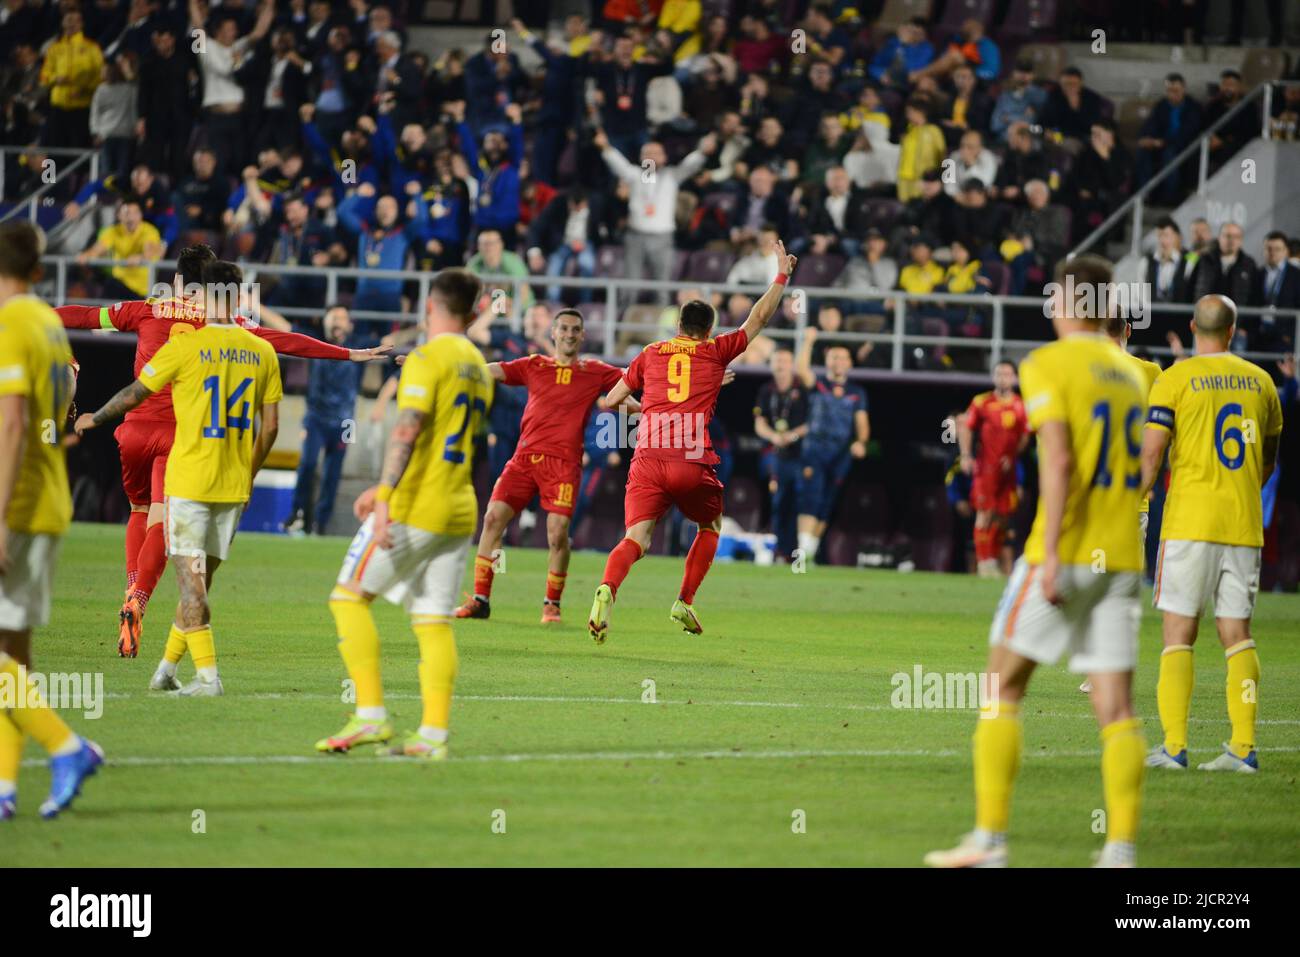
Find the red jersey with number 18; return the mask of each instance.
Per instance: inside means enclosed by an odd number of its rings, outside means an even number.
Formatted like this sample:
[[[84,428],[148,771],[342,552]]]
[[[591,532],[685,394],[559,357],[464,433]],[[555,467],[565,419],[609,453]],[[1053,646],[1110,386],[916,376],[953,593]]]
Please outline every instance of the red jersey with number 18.
[[[748,337],[742,328],[708,340],[679,336],[647,346],[628,367],[622,378],[633,392],[641,392],[642,409],[634,457],[689,462],[711,465],[720,461],[713,449],[708,428],[714,413],[726,366],[748,348]]]
[[[579,359],[568,365],[560,365],[552,356],[532,355],[499,364],[506,384],[526,386],[529,394],[522,421],[517,453],[544,454],[572,463],[579,463],[582,457],[584,431],[595,400],[614,386],[622,377],[622,370],[599,360]]]

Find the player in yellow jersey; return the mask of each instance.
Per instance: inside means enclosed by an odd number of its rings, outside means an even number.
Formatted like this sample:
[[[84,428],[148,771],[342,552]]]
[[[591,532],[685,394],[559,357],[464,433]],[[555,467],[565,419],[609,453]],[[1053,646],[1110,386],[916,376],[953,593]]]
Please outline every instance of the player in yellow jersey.
[[[419,679],[424,710],[419,728],[405,737],[390,753],[432,760],[446,759],[451,696],[457,669],[457,654],[451,626],[477,520],[477,501],[472,482],[473,442],[492,400],[494,382],[482,354],[465,335],[480,293],[480,280],[464,269],[447,269],[433,278],[426,307],[427,342],[412,352],[404,364],[398,388],[398,420],[389,439],[379,485],[361,494],[353,509],[363,523],[349,547],[328,603],[337,627],[339,650],[355,688],[357,710],[340,732],[316,742],[317,751],[345,752],[358,745],[387,743],[394,735],[384,704],[380,668],[379,638],[370,606],[377,594],[406,607],[420,650]]]
[[[235,263],[213,261],[202,267],[206,324],[171,339],[140,369],[139,377],[97,411],[78,418],[78,432],[116,420],[170,383],[177,428],[164,475],[165,525],[168,552],[177,575],[180,598],[163,656],[149,684],[151,690],[174,691],[183,696],[218,696],[224,691],[217,667],[208,596],[216,570],[227,557],[241,515],[251,493],[253,479],[277,438],[282,385],[274,347],[236,324],[242,272]],[[195,678],[182,688],[175,674],[187,647],[195,664]]]
[[[1040,492],[1036,516],[1022,557],[1016,564],[991,627],[988,672],[989,701],[983,704],[974,737],[975,827],[954,849],[930,852],[924,862],[935,867],[1005,867],[1010,800],[1022,749],[1020,706],[1034,668],[1069,654],[1069,670],[1087,674],[1102,741],[1101,771],[1109,830],[1097,866],[1133,866],[1145,748],[1131,698],[1132,677],[1137,658],[1141,558],[1137,523],[1114,519],[1137,513],[1141,427],[1146,415],[1145,386],[1099,327],[1112,279],[1111,264],[1096,256],[1081,256],[1058,265],[1050,302],[1057,341],[1034,350],[1020,365],[1021,389],[1028,418],[1039,439]]]
[[[1163,372],[1152,387],[1142,452],[1142,492],[1151,489],[1164,454],[1169,448],[1171,481],[1164,509],[1153,600],[1163,614],[1163,645],[1156,697],[1165,740],[1148,758],[1148,766],[1176,769],[1187,768],[1188,715],[1193,684],[1193,648],[1203,607],[1212,599],[1219,638],[1227,660],[1227,708],[1231,724],[1231,740],[1215,760],[1200,765],[1201,770],[1258,771],[1255,736],[1260,665],[1249,628],[1258,590],[1263,539],[1261,489],[1275,467],[1282,426],[1281,404],[1273,381],[1261,368],[1227,351],[1236,329],[1236,306],[1227,296],[1209,295],[1197,302],[1192,323],[1196,354]]]
[[[35,738],[51,757],[51,791],[39,813],[52,818],[71,803],[84,781],[103,762],[103,750],[73,732],[41,697],[38,684],[29,677],[31,631],[48,622],[52,582],[60,541],[70,522],[72,510],[61,431],[71,402],[74,382],[70,372],[71,349],[57,314],[29,292],[39,275],[45,237],[38,227],[23,221],[0,226],[0,822],[16,814],[16,786],[25,736]]]
[[[1157,376],[1161,373],[1161,367],[1157,364],[1130,354],[1127,350],[1127,344],[1132,332],[1132,324],[1128,319],[1120,316],[1109,316],[1102,322],[1102,330],[1120,349],[1123,356],[1140,378],[1144,387],[1144,393],[1148,393]],[[1138,519],[1144,564],[1149,516],[1149,495],[1143,494],[1139,501]],[[1092,687],[1086,679],[1080,686],[1079,691],[1089,693]]]

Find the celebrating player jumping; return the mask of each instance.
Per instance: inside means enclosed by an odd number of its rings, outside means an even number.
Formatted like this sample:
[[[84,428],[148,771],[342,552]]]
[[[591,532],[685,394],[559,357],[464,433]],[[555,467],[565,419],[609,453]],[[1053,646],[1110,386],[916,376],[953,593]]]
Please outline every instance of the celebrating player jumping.
[[[710,566],[717,548],[723,505],[723,487],[713,471],[718,460],[708,432],[727,365],[744,352],[753,337],[761,332],[775,313],[798,260],[776,242],[777,275],[739,329],[710,339],[716,316],[710,304],[694,299],[680,307],[677,337],[649,345],[636,357],[606,399],[607,405],[616,406],[634,392],[642,392],[642,414],[625,496],[625,537],[610,553],[589,615],[588,632],[598,644],[607,639],[610,614],[620,584],[649,547],[656,523],[674,505],[700,526],[687,558],[680,591],[669,618],[694,635],[703,630],[692,604],[696,593]]]

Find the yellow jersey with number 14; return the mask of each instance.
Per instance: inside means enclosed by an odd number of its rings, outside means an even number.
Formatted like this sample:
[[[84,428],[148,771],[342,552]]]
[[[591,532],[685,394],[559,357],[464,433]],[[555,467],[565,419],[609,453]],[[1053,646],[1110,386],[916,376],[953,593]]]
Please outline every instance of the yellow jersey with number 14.
[[[1273,381],[1261,368],[1233,354],[1221,353],[1189,357],[1163,372],[1152,387],[1147,427],[1171,431],[1170,484],[1162,518],[1161,539],[1201,541],[1260,548],[1263,543],[1261,487],[1263,439],[1282,432],[1282,416],[1279,397]]]
[[[209,503],[247,502],[251,491],[254,420],[265,404],[279,403],[283,393],[277,357],[270,343],[232,324],[210,323],[165,343],[141,370],[138,380],[153,393],[171,383],[176,430],[166,469],[164,491],[167,496]]]
[[[1110,340],[1100,334],[1076,333],[1034,350],[1022,363],[1019,371],[1022,396],[1031,427],[1037,431],[1051,421],[1066,425],[1072,462],[1058,547],[1058,559],[1062,565],[1085,565],[1109,572],[1141,571],[1142,563],[1138,524],[1131,519],[1139,503],[1141,430],[1146,414],[1146,388],[1128,359]],[[1025,561],[1034,566],[1045,558],[1045,503],[1040,495],[1033,527],[1026,542]]]
[[[60,319],[50,307],[32,295],[12,296],[0,309],[0,396],[19,395],[26,399],[26,423],[23,452],[11,498],[4,517],[9,530],[30,534],[62,534],[68,527],[72,511],[62,434],[71,398],[69,367],[72,353]]]
[[[465,335],[441,334],[411,353],[402,368],[397,403],[399,414],[410,409],[426,416],[406,468],[390,496],[390,520],[431,532],[452,535],[472,535],[477,521],[477,501],[472,482],[474,440],[493,398],[494,383],[480,351]]]

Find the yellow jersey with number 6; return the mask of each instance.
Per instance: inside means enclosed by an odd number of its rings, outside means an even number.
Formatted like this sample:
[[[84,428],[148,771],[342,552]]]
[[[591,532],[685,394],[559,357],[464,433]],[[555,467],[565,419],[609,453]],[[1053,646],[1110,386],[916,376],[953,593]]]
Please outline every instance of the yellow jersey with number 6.
[[[271,344],[235,325],[211,323],[166,342],[140,371],[139,382],[155,393],[171,382],[176,431],[166,468],[164,490],[166,496],[210,503],[246,502],[251,494],[254,421],[264,405],[280,402],[283,393],[277,357]]]
[[[397,393],[398,412],[415,411],[426,416],[405,470],[392,491],[389,508],[391,520],[435,533],[472,535],[477,521],[477,501],[472,482],[474,440],[486,417],[495,386],[480,350],[466,336],[447,333],[436,337],[413,351],[403,366]]]
[[[26,422],[23,451],[10,501],[4,517],[9,530],[30,534],[63,534],[71,519],[71,504],[62,435],[71,399],[70,361],[73,356],[60,318],[49,306],[32,295],[12,296],[0,309],[0,396],[19,395],[26,399]]]
[[[1048,422],[1060,422],[1066,426],[1072,463],[1058,547],[1058,560],[1063,565],[1086,565],[1103,572],[1141,571],[1142,563],[1138,524],[1130,517],[1138,510],[1142,424],[1146,416],[1146,388],[1129,359],[1101,334],[1077,333],[1034,350],[1022,363],[1019,372],[1022,396],[1031,427],[1037,432]],[[1045,560],[1045,500],[1040,496],[1033,526],[1026,543],[1025,559],[1031,566]]]
[[[1161,540],[1187,540],[1253,547],[1263,546],[1262,488],[1262,440],[1282,432],[1282,414],[1277,390],[1271,378],[1258,366],[1230,353],[1191,356],[1163,372],[1152,387],[1147,427],[1171,431],[1170,484],[1162,518]]]

